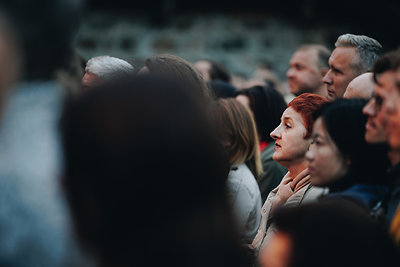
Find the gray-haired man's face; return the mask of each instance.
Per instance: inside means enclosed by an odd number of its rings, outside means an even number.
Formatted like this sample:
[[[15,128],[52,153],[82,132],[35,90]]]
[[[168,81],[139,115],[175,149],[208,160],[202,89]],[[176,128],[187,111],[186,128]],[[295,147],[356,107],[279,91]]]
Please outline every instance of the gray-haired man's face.
[[[352,64],[357,55],[356,49],[352,47],[336,47],[332,53],[329,59],[329,70],[323,78],[322,80],[327,86],[327,90],[328,100],[332,101],[338,98],[342,98],[347,87],[351,80],[352,80],[358,75],[355,75],[351,64]]]

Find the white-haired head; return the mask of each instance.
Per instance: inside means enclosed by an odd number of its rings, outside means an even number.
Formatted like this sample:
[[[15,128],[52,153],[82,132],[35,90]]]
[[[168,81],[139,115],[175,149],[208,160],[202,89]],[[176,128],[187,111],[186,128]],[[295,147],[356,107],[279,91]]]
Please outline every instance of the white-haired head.
[[[94,74],[100,78],[111,76],[115,74],[127,74],[132,73],[134,69],[132,65],[124,60],[114,57],[109,56],[100,56],[92,58],[88,61],[86,65],[85,72],[88,72]]]
[[[382,55],[383,49],[382,45],[376,40],[364,35],[344,34],[339,36],[335,44],[335,47],[354,47],[356,50],[359,58],[358,62],[353,62],[355,63],[353,67],[356,73],[360,74],[369,71],[371,71],[374,64],[378,58]]]

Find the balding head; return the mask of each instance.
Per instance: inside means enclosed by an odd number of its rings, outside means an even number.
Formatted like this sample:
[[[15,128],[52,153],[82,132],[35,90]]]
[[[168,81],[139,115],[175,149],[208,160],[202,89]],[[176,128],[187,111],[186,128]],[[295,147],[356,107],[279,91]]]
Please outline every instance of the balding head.
[[[369,72],[360,75],[353,79],[348,85],[344,94],[344,98],[362,98],[367,99],[371,98],[375,85],[375,84],[373,80],[373,74]]]

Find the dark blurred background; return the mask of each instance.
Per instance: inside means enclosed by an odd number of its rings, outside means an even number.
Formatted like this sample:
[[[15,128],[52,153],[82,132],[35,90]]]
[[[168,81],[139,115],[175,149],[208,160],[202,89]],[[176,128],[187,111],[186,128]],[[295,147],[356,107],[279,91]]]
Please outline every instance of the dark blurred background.
[[[291,55],[299,44],[314,42],[321,43],[332,49],[336,39],[340,34],[347,33],[363,34],[377,39],[387,51],[397,48],[400,44],[399,24],[400,12],[400,1],[377,1],[371,4],[370,1],[347,1],[343,0],[329,1],[307,0],[300,1],[288,0],[284,1],[250,0],[241,1],[213,0],[192,1],[176,0],[138,1],[115,0],[86,0],[82,26],[78,34],[76,45],[82,56],[89,57],[101,54],[110,54],[124,58],[138,65],[149,55],[159,53],[174,53],[191,61],[201,58],[212,58],[226,65],[231,72],[250,76],[257,64],[269,64],[282,79]]]

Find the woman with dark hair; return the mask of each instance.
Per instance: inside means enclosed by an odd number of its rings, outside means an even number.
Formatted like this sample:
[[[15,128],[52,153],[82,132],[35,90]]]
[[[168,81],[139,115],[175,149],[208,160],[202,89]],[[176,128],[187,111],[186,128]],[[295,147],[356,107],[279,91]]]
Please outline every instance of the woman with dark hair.
[[[388,183],[385,173],[386,168],[390,166],[387,154],[388,148],[384,145],[376,145],[368,144],[365,140],[365,125],[368,118],[361,112],[367,101],[359,99],[341,99],[334,102],[327,104],[317,111],[314,115],[315,122],[313,132],[313,141],[308,152],[306,153],[306,157],[309,162],[309,166],[311,181],[312,185],[328,187],[330,192],[326,197],[333,199],[344,199],[354,201],[364,207],[368,212],[380,205],[388,192],[388,187],[384,186]]]
[[[260,192],[255,178],[260,174],[262,169],[259,154],[259,150],[258,141],[255,124],[248,109],[234,99],[221,99],[212,107],[212,113],[219,137],[228,154],[230,169],[227,182],[229,195],[239,223],[239,229],[245,242],[250,242],[254,237],[260,224],[261,216],[260,211],[262,202]]]
[[[325,191],[314,187],[310,183],[310,179],[307,167],[308,165],[305,155],[311,142],[311,132],[313,124],[312,113],[322,105],[328,101],[324,98],[317,95],[305,93],[295,98],[289,103],[288,107],[282,115],[281,122],[277,128],[271,132],[271,137],[275,139],[275,151],[273,155],[273,159],[288,169],[287,173],[282,179],[281,183],[274,189],[269,194],[261,210],[262,216],[262,220],[256,236],[253,241],[251,246],[255,249],[256,254],[263,245],[272,235],[275,227],[271,227],[271,218],[275,209],[281,206],[296,206],[308,201],[318,198]]]
[[[261,158],[263,169],[263,174],[257,179],[260,189],[263,201],[265,201],[270,191],[276,187],[280,182],[282,178],[286,173],[287,169],[272,159],[272,156],[274,152],[275,145],[270,134],[280,123],[280,118],[287,105],[280,93],[271,87],[267,86],[255,86],[250,88],[241,90],[236,93],[236,99],[251,109],[256,125],[260,144]]]

